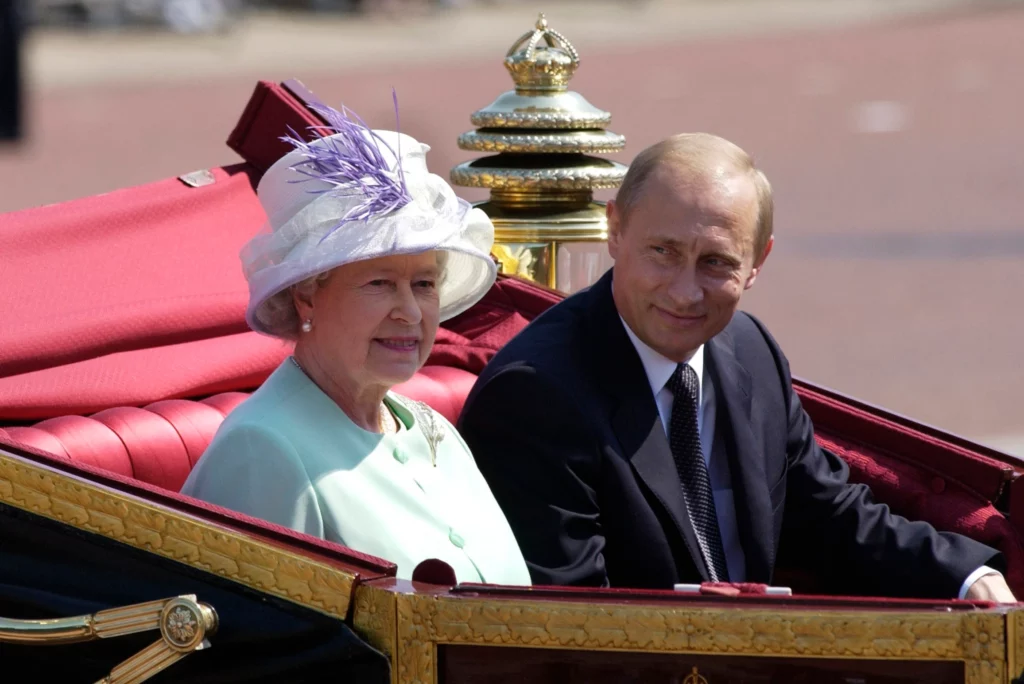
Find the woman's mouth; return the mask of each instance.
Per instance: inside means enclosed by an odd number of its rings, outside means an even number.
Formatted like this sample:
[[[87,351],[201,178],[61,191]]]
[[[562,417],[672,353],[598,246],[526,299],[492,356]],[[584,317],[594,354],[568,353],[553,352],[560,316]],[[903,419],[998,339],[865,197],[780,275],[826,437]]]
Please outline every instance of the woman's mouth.
[[[390,337],[388,338],[375,338],[375,342],[387,349],[391,351],[400,352],[412,352],[417,351],[419,344],[419,338],[397,337]]]

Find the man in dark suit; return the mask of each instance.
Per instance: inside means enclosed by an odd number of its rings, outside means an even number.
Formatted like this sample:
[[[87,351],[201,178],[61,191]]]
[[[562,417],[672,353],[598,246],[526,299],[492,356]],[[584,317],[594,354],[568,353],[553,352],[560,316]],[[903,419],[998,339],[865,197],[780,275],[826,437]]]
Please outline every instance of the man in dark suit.
[[[867,486],[849,484],[847,465],[816,445],[810,420],[793,390],[788,363],[762,322],[737,310],[741,294],[752,286],[773,246],[771,186],[746,153],[728,141],[706,134],[678,135],[643,151],[632,164],[615,201],[608,204],[609,249],[615,265],[597,284],[548,310],[498,353],[482,374],[468,399],[458,426],[508,518],[537,584],[662,588],[699,581],[771,582],[781,542],[796,549],[833,591],[852,594],[1014,600],[1000,572],[1001,554],[977,542],[899,517],[873,501]]]

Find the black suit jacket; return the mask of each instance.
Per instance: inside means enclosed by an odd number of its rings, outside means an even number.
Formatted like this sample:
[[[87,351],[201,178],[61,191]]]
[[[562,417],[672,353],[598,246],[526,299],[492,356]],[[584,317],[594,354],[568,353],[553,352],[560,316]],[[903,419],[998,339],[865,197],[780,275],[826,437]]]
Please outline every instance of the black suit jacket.
[[[610,272],[591,288],[572,296],[544,313],[493,358],[470,393],[458,426],[511,524],[537,584],[670,588],[677,582],[704,582],[708,577],[688,516],[672,455],[643,366],[614,306]],[[827,581],[828,590],[850,594],[955,598],[968,574],[984,564],[1001,569],[1001,554],[972,540],[896,516],[884,505],[875,503],[867,486],[848,484],[848,468],[840,458],[817,447],[810,420],[793,389],[787,360],[762,324],[751,316],[738,312],[725,330],[705,345],[705,360],[717,394],[715,449],[724,448],[729,460],[740,538],[746,558],[746,581],[771,583],[781,542],[794,549],[796,559]]]

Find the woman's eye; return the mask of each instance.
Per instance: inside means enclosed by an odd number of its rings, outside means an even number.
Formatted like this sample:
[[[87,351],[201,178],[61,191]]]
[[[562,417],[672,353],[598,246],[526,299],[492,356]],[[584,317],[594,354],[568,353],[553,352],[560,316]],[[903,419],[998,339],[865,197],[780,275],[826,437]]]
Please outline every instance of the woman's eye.
[[[651,247],[652,251],[653,251],[657,254],[662,255],[668,255],[668,250],[664,247],[655,245]]]
[[[369,282],[368,285],[372,287],[383,287],[387,285],[388,281],[384,279],[376,279]]]
[[[417,286],[423,289],[433,289],[436,285],[435,281],[429,280],[422,280],[417,283]]]

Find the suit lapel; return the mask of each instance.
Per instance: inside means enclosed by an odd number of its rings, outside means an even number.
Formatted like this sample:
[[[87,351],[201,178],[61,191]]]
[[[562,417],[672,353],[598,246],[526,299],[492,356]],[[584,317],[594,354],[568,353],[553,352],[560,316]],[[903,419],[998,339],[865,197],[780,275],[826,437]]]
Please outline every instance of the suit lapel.
[[[705,582],[709,578],[686,507],[678,474],[664,427],[660,419],[654,397],[641,361],[627,335],[614,304],[611,292],[611,271],[590,290],[594,300],[594,340],[602,340],[605,348],[600,355],[605,359],[603,371],[610,394],[620,400],[611,415],[611,426],[626,456],[640,479],[658,499],[684,540],[692,562]]]
[[[746,559],[746,580],[750,582],[769,582],[775,554],[771,505],[762,445],[758,444],[751,429],[752,397],[750,375],[736,359],[732,337],[727,328],[705,345],[706,357],[710,359],[712,378],[719,396],[716,438],[724,437],[729,460],[738,527]]]

